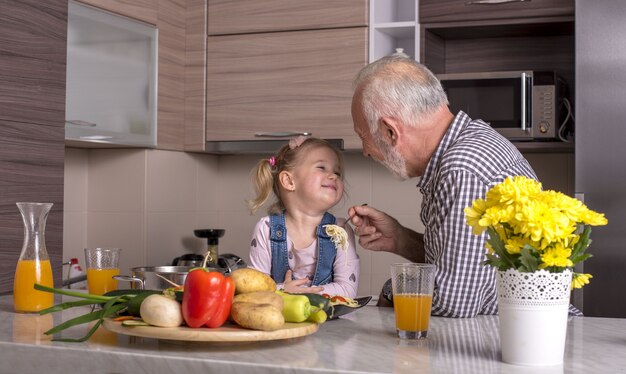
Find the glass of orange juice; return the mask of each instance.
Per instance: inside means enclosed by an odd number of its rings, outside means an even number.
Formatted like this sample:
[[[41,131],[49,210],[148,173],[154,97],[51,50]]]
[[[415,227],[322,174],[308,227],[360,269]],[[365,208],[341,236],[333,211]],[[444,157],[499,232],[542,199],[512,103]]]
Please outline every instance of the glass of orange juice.
[[[436,267],[432,264],[408,263],[397,263],[391,265],[391,273],[393,300],[397,335],[403,339],[421,339],[427,337],[431,310]]]
[[[118,281],[112,277],[119,275],[119,266],[120,248],[85,248],[88,291],[91,294],[101,295],[112,290],[116,290]]]

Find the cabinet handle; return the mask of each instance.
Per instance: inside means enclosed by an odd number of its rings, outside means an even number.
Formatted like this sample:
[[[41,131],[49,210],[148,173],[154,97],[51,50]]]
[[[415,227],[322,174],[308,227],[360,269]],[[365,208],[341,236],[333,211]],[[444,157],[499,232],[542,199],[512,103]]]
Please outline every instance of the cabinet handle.
[[[472,0],[474,1],[469,1],[465,3],[466,6],[473,5],[494,5],[511,3],[522,2],[529,2],[533,0]]]
[[[259,132],[254,134],[257,137],[269,137],[273,138],[278,137],[285,137],[306,136],[310,136],[313,134],[309,132]]]
[[[91,122],[82,120],[65,120],[65,123],[79,126],[94,127],[96,126],[96,123]]]

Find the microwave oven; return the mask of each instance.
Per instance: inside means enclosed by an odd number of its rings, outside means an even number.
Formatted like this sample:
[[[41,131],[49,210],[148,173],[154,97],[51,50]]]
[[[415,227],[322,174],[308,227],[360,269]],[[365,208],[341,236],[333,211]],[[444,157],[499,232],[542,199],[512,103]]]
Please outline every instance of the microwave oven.
[[[467,113],[471,118],[483,120],[508,139],[517,141],[526,140],[559,140],[559,108],[566,89],[563,82],[554,72],[520,71],[443,74],[437,75],[448,97],[450,110],[455,113],[461,110]]]

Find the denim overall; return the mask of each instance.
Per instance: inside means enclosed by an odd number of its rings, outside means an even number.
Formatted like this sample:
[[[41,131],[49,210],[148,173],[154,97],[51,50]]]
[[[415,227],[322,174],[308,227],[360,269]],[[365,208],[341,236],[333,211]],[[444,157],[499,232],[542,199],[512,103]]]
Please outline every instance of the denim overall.
[[[336,248],[331,239],[325,232],[324,225],[335,224],[336,218],[329,213],[325,213],[320,224],[317,228],[317,262],[313,279],[311,285],[314,286],[323,285],[333,281],[333,265],[336,255]],[[283,214],[270,216],[270,235],[272,255],[271,276],[278,283],[283,283],[286,271],[290,269],[288,262],[288,252],[287,233],[284,212]]]

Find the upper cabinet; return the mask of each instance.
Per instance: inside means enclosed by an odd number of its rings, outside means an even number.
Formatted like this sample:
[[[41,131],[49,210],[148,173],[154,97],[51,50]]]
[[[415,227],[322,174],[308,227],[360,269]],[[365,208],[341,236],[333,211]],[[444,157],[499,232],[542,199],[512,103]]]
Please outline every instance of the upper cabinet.
[[[156,98],[156,127],[152,129],[156,134],[156,147],[161,149],[176,150],[184,150],[186,143],[186,131],[185,127],[186,113],[190,107],[194,113],[203,111],[204,101],[187,106],[185,89],[187,46],[190,44],[187,39],[187,23],[188,11],[201,11],[202,19],[206,21],[206,6],[198,8],[189,4],[205,1],[201,0],[173,1],[169,0],[81,0],[76,3],[81,3],[95,7],[102,11],[110,12],[109,16],[120,18],[129,18],[132,22],[146,24],[157,32],[158,38],[158,45],[153,50],[158,52],[154,59],[156,79],[154,79]],[[146,92],[142,93],[145,102],[151,100],[152,87],[147,87]],[[129,128],[132,134],[138,126],[134,120]],[[137,75],[151,73],[150,68],[138,74],[132,74],[134,80]],[[204,50],[204,40],[194,43]],[[102,143],[87,143],[87,146],[102,146]],[[133,56],[139,53],[138,49],[126,55]],[[106,38],[108,34],[103,34],[99,38]],[[127,82],[119,86],[124,87]],[[70,145],[77,145],[74,141]],[[86,146],[80,142],[79,146]],[[92,121],[86,120],[87,124]],[[205,80],[202,75],[200,79]]]
[[[495,20],[501,20],[515,18],[570,16],[574,16],[574,0],[568,0],[457,0],[419,0],[420,23],[448,22],[457,22]]]
[[[154,26],[71,1],[68,10],[66,97],[66,139],[71,144],[75,142],[95,142],[101,144],[154,147],[156,143],[156,125],[157,99],[156,94],[157,72],[157,31]]]
[[[368,53],[367,0],[300,2],[283,0],[243,1],[225,1],[209,0],[206,51],[206,124],[205,139],[212,144],[207,146],[206,151],[219,152],[213,145],[230,141],[262,141],[268,144],[270,139],[285,139],[298,133],[309,133],[316,137],[342,140],[346,149],[358,149],[362,145],[352,129],[351,109],[352,81],[359,70],[367,64]]]
[[[207,91],[206,114],[207,120],[206,141],[259,140],[268,138],[263,135],[279,135],[284,132],[293,133],[307,132],[317,137],[343,139],[345,148],[354,150],[362,145],[353,131],[351,115],[352,81],[355,75],[367,63],[367,27],[328,29],[209,37],[207,44]]]
[[[302,30],[362,26],[367,26],[367,0],[323,0],[306,2],[287,0],[208,0],[208,35],[218,35],[252,33],[279,31]]]

